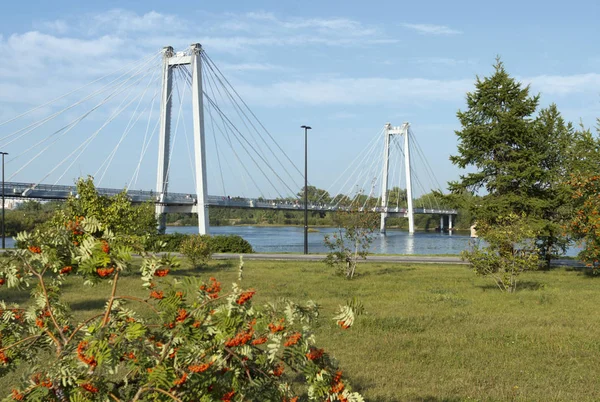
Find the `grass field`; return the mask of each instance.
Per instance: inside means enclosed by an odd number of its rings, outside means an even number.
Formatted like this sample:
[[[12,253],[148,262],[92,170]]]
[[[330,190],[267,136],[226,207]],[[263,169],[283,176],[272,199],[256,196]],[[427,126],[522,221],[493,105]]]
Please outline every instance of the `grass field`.
[[[600,381],[597,374],[600,363],[600,324],[595,311],[600,304],[600,280],[578,272],[560,268],[526,274],[521,277],[521,290],[514,294],[501,294],[490,280],[477,277],[465,266],[413,265],[386,263],[365,263],[358,266],[359,276],[351,281],[335,276],[323,263],[313,262],[246,261],[242,286],[256,288],[255,305],[280,297],[286,297],[299,301],[313,299],[322,306],[322,318],[316,332],[319,344],[335,356],[355,387],[370,401],[461,401],[465,400],[582,401],[600,400]],[[108,283],[91,290],[73,278],[65,290],[67,299],[77,316],[86,317],[103,306],[109,292]],[[336,307],[353,296],[358,297],[365,306],[366,314],[358,318],[354,326],[347,330],[340,329],[331,318]],[[213,261],[205,269],[182,269],[178,275],[216,276],[223,285],[237,280],[237,261]],[[136,275],[123,277],[118,293],[146,296]],[[28,296],[3,289],[0,298],[22,301]],[[10,378],[0,379],[0,389],[6,390]]]

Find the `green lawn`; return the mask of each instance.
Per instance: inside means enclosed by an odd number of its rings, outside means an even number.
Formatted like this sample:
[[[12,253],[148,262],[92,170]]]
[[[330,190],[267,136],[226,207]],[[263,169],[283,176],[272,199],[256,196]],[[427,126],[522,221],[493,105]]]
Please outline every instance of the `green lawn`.
[[[255,305],[280,297],[286,297],[299,301],[313,299],[322,306],[322,318],[317,329],[318,343],[336,357],[356,388],[370,401],[421,401],[508,400],[571,401],[600,400],[600,384],[597,373],[600,362],[600,324],[594,311],[600,303],[600,280],[579,272],[557,269],[526,274],[521,277],[522,290],[513,295],[500,293],[491,281],[476,277],[466,266],[418,265],[387,263],[365,263],[358,266],[359,277],[351,281],[333,275],[331,270],[320,262],[246,261],[242,286],[256,288]],[[109,292],[108,283],[91,290],[74,278],[68,283],[66,296],[77,316],[84,317],[103,306]],[[356,295],[365,305],[366,314],[358,318],[354,326],[347,330],[340,329],[331,318],[337,306]],[[237,261],[213,261],[208,268],[197,270],[181,270],[179,276],[198,275],[217,277],[224,285],[237,279]],[[118,293],[145,295],[135,274],[123,278]],[[2,289],[0,298],[21,299],[16,293]],[[0,382],[0,389],[7,389],[7,378]]]

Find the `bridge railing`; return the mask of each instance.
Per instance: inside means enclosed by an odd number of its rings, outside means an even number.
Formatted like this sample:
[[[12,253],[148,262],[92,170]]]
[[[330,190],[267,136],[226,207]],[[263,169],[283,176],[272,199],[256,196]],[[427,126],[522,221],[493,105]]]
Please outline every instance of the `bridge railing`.
[[[52,199],[65,199],[71,196],[77,196],[76,186],[38,184],[14,182],[5,182],[5,197],[15,198]],[[208,195],[207,200],[209,206],[215,206],[237,208],[277,209],[288,210],[304,210],[304,203],[296,200],[271,200],[259,198],[248,198]],[[127,195],[132,202],[140,203],[149,201],[157,204],[166,205],[188,206],[190,209],[198,203],[195,195],[188,193],[167,193],[163,197],[151,190],[127,190]],[[307,209],[311,211],[334,211],[363,212],[367,211],[379,213],[406,214],[408,209],[400,207],[362,207],[358,208],[320,203],[319,204],[309,203]],[[453,209],[414,208],[414,214],[433,214],[456,215],[457,211]],[[112,196],[122,193],[124,189],[97,188],[98,194]]]

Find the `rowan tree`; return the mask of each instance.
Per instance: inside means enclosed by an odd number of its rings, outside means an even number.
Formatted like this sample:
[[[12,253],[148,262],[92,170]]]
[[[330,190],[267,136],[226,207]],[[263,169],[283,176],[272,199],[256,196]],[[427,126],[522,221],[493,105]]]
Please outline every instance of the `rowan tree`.
[[[0,257],[0,286],[20,289],[32,298],[21,305],[0,300],[0,376],[11,370],[22,370],[22,379],[1,391],[10,400],[39,402],[86,401],[228,401],[265,400],[292,401],[305,400],[361,402],[363,397],[353,391],[331,356],[316,345],[311,325],[318,315],[317,305],[310,301],[300,305],[286,299],[263,307],[253,305],[254,289],[243,289],[236,283],[228,291],[214,278],[189,278],[184,281],[171,281],[170,277],[179,264],[175,257],[142,253],[141,264],[133,264],[132,247],[98,218],[110,207],[90,203],[88,210],[93,216],[78,215],[64,223],[49,224],[30,233],[20,233],[17,238],[20,248],[8,251]],[[61,291],[71,275],[81,277],[86,287],[104,282],[110,284],[103,310],[81,318],[72,313]],[[133,296],[119,289],[119,282],[124,274],[135,275],[133,268],[139,269],[140,286],[147,290],[147,297]],[[354,307],[342,306],[334,318],[340,327],[347,329],[354,321]],[[89,194],[89,200],[100,203],[102,199]]]

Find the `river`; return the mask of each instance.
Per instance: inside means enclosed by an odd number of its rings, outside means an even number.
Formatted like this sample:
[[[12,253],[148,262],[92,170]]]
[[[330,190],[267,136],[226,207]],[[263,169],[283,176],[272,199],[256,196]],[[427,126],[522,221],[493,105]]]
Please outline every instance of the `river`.
[[[411,236],[407,231],[389,229],[385,236],[375,232],[370,252],[377,254],[433,255],[440,254],[458,254],[469,247],[469,241],[477,241],[477,239],[471,239],[467,234],[428,232],[417,232]],[[238,235],[249,241],[255,251],[269,253],[290,252],[303,253],[303,227],[289,226],[218,226],[210,228],[211,234]],[[324,235],[336,233],[334,228],[317,228],[318,232],[308,233],[309,253],[328,253],[323,241]],[[167,233],[183,233],[190,234],[197,233],[197,226],[167,226]],[[567,256],[576,256],[580,249],[572,246],[567,252]],[[6,248],[14,248],[14,241],[12,237],[6,237]]]
[[[417,232],[411,236],[407,231],[388,229],[386,236],[375,233],[370,252],[377,254],[433,255],[438,254],[458,254],[469,247],[469,241],[478,241],[465,234],[430,232]],[[290,252],[303,253],[303,227],[289,226],[219,226],[210,228],[210,234],[239,235],[248,241],[256,252],[274,253],[283,252]],[[328,253],[323,241],[324,235],[336,233],[334,228],[317,228],[318,232],[308,233],[308,245],[310,253]],[[172,226],[167,228],[167,233],[184,233],[188,234],[197,233],[197,226]],[[575,256],[579,250],[573,247],[566,255]]]

